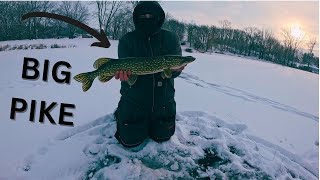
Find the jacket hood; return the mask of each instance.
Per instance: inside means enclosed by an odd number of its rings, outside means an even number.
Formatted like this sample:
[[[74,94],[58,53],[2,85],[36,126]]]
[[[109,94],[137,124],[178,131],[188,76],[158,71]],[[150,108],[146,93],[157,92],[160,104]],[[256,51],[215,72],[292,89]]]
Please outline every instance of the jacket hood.
[[[163,24],[165,19],[165,15],[164,11],[158,2],[154,1],[140,1],[134,9],[133,14],[133,21],[136,28],[137,28],[138,15],[148,13],[156,14],[155,15],[159,17],[157,25],[159,30]]]

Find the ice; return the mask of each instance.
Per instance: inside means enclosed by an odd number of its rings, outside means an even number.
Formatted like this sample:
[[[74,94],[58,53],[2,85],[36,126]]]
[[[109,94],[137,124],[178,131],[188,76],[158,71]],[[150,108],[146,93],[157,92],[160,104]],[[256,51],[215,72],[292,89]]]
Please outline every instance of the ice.
[[[284,177],[304,179],[317,179],[317,172],[308,167],[302,160],[283,149],[246,133],[242,124],[232,124],[225,122],[219,118],[203,112],[189,111],[178,113],[177,131],[170,141],[159,144],[151,140],[147,140],[142,144],[135,148],[125,148],[116,141],[115,138],[106,136],[111,130],[114,134],[115,126],[115,122],[111,115],[108,115],[98,119],[95,122],[105,119],[103,125],[88,123],[88,128],[84,131],[79,131],[71,137],[66,139],[57,139],[49,149],[46,155],[36,154],[32,157],[37,161],[29,162],[23,166],[29,168],[19,168],[19,174],[27,179],[33,179],[52,178],[65,179],[72,174],[74,178],[79,179],[156,179],[160,178],[165,179],[188,178],[225,177],[229,179],[233,177],[241,178],[262,179],[277,179],[280,177]],[[196,130],[206,124],[210,127],[206,129]],[[96,144],[96,139],[103,139],[103,143]],[[212,133],[220,135],[218,136],[211,136]],[[94,134],[91,132],[101,132]],[[45,165],[50,162],[50,166]]]
[[[136,148],[128,149],[121,146],[113,136],[116,128],[112,113],[114,112],[120,97],[120,82],[113,79],[105,84],[95,80],[92,87],[87,93],[82,92],[80,83],[72,80],[70,85],[55,83],[49,73],[48,82],[41,81],[41,77],[35,81],[21,79],[23,57],[30,57],[38,59],[40,63],[40,73],[45,59],[50,60],[50,65],[62,60],[70,63],[72,76],[79,73],[93,70],[92,66],[95,60],[101,57],[117,58],[117,41],[112,41],[109,49],[89,47],[96,39],[47,39],[49,40],[1,41],[0,45],[29,44],[43,43],[48,46],[52,44],[70,45],[75,44],[74,48],[16,50],[0,52],[0,117],[1,123],[0,150],[0,179],[77,179],[86,178],[97,179],[102,178],[119,179],[198,178],[202,177],[225,178],[237,176],[247,179],[247,177],[283,179],[318,179],[319,166],[319,139],[319,75],[274,64],[224,54],[189,53],[183,52],[183,55],[191,55],[197,58],[195,62],[191,63],[175,81],[177,109],[177,125],[175,134],[170,141],[159,144],[149,139]],[[38,101],[71,103],[77,106],[73,117],[74,127],[53,126],[47,120],[42,124],[38,122],[29,122],[29,112],[17,114],[15,121],[9,119],[11,102],[12,97],[20,97],[29,102],[33,99]],[[52,112],[52,117],[58,117],[58,110]],[[39,118],[37,113],[35,119]]]

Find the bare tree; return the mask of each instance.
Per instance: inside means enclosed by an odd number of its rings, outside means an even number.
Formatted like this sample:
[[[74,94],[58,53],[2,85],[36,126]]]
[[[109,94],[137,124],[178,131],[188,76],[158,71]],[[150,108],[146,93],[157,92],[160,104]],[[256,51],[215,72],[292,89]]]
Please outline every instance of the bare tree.
[[[282,33],[284,48],[285,46],[285,53],[286,57],[285,61],[285,65],[290,65],[289,63],[293,64],[295,54],[296,54],[298,48],[299,48],[303,38],[302,37],[298,38],[294,37],[291,32],[291,30],[288,26],[287,28],[283,28],[281,32]]]
[[[257,50],[259,54],[259,59],[264,59],[265,57],[266,52],[268,56],[268,53],[270,53],[270,48],[271,43],[270,42],[271,38],[273,38],[273,34],[271,30],[269,29],[261,28],[263,29],[259,30],[257,35],[258,39]]]
[[[219,20],[220,27],[221,25],[220,38],[223,46],[223,50],[226,50],[227,42],[227,38],[231,35],[229,34],[230,32],[231,26],[231,22],[227,20],[221,20],[220,22]]]
[[[184,37],[185,29],[186,29],[185,27],[186,25],[184,23],[180,22],[172,17],[171,15],[167,14],[166,17],[166,19],[162,27],[169,30],[173,32],[178,36],[180,41],[182,41],[183,37]]]
[[[97,10],[96,15],[98,18],[99,25],[100,29],[102,29],[107,30],[115,15],[121,7],[121,5],[125,2],[121,1],[96,1],[96,6]]]
[[[230,45],[232,48],[232,52],[235,53],[239,54],[243,54],[245,49],[245,32],[241,30],[235,29],[234,28],[232,35],[233,33]]]
[[[29,12],[36,11],[45,12],[49,12],[55,9],[57,4],[56,2],[44,1],[28,1],[26,4],[26,11]],[[28,20],[28,26],[30,31],[35,39],[39,38],[39,28],[41,27],[40,24],[41,24],[45,27],[46,27],[49,21],[48,18],[44,18],[38,17],[40,18],[33,18]]]
[[[1,9],[0,16],[0,35],[1,33],[0,39],[5,40],[14,39],[35,38],[39,37],[40,32],[44,32],[47,25],[48,20],[45,18],[32,18],[25,21],[21,23],[21,16],[26,13],[34,11],[44,11],[49,12],[53,10],[56,4],[55,2],[43,1],[26,1],[22,2],[16,1],[6,2],[0,1],[0,8]]]
[[[254,47],[256,43],[256,38],[260,36],[258,36],[259,32],[259,29],[254,27],[247,27],[243,29],[246,33],[247,49],[246,47],[247,52],[247,56],[250,56],[254,49]]]
[[[195,29],[196,25],[194,24],[188,24],[187,27],[187,34],[189,45],[191,48],[192,46],[193,45],[196,34],[195,33]]]
[[[310,54],[314,53],[313,52],[313,50],[317,42],[317,38],[313,36],[314,37],[311,37],[307,43],[307,46]]]
[[[77,20],[81,22],[86,23],[89,19],[90,14],[88,8],[85,3],[86,2],[74,1],[62,1],[61,4],[60,8],[57,10],[59,13],[59,14],[67,16],[73,19]],[[67,24],[67,26],[69,30],[69,37],[73,37],[75,32],[77,29],[77,28],[71,25]]]
[[[59,12],[63,14],[61,15],[64,15],[79,21],[82,22],[86,22],[89,18],[90,13],[89,12],[88,8],[85,3],[86,2],[76,1],[62,1],[60,7],[59,6],[60,11]]]
[[[19,2],[0,1],[0,10],[1,8],[0,15],[0,33],[1,37],[0,40],[7,40],[12,38],[11,35],[10,30],[13,30],[14,27],[15,29],[18,24],[15,20],[15,14],[16,14],[21,10],[17,10],[18,5],[19,7]]]
[[[216,26],[212,25],[211,27],[210,25],[209,31],[209,35],[207,44],[208,50],[210,47],[211,51],[213,46],[214,47],[215,42],[218,37],[218,30]]]
[[[315,57],[314,58],[313,50],[317,42],[317,41],[316,37],[311,37],[307,43],[306,46],[307,44],[308,49],[308,53],[304,53],[302,58],[302,62],[306,64],[307,64],[308,68],[310,68],[310,64],[314,61]]]
[[[127,8],[123,8],[117,12],[115,15],[107,30],[110,32],[111,37],[114,39],[119,39],[126,33],[134,30],[134,27],[132,15],[132,10]]]
[[[223,20],[219,21],[219,23],[221,27],[222,31],[221,36],[222,39],[225,39],[226,35],[226,31],[229,29],[231,29],[231,22],[227,20]]]
[[[136,7],[139,2],[139,0],[135,1],[129,1],[131,4],[133,9]]]

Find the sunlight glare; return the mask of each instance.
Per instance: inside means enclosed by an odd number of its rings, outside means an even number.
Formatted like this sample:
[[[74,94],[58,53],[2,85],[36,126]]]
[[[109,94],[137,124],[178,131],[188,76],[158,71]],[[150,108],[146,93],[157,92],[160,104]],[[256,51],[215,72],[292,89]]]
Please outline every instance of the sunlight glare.
[[[291,27],[291,34],[295,39],[299,39],[303,38],[304,33],[301,29],[301,27],[297,24],[293,24]]]

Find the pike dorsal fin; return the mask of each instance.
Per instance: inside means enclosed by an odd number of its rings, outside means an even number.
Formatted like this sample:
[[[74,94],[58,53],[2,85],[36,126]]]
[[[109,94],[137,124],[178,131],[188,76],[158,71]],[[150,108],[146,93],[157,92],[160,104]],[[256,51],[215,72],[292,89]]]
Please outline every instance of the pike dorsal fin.
[[[111,60],[110,58],[100,58],[96,60],[93,65],[94,68],[97,69],[103,65],[104,64],[105,64]]]

